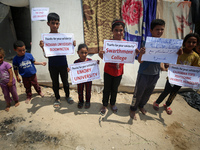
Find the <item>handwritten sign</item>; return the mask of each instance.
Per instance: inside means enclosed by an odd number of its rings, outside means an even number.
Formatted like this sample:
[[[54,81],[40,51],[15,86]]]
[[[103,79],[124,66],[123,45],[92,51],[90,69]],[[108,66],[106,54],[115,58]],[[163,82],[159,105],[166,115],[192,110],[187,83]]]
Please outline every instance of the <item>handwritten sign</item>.
[[[177,39],[167,39],[163,38],[147,37],[145,45],[146,50],[145,54],[142,55],[142,61],[146,61],[159,62],[167,63],[176,64],[178,55],[177,54],[178,51],[182,45],[183,40]]]
[[[56,56],[61,55],[72,55],[74,54],[73,37],[74,37],[72,33],[62,33],[64,34],[56,33],[46,33],[42,34],[42,39],[44,42],[44,49],[46,57]]]
[[[49,12],[49,8],[43,7],[38,7],[36,8],[32,8],[32,10],[31,17],[32,21],[45,20],[47,20],[47,16]]]
[[[168,71],[169,82],[172,84],[178,85],[180,86],[189,87],[194,89],[198,89],[200,87],[198,87],[200,83],[200,67],[188,66],[186,65],[170,64]]]
[[[103,58],[104,62],[121,63],[134,63],[135,57],[135,49],[137,48],[138,44],[137,42],[124,41],[112,40],[104,40],[104,48],[103,48],[105,52]]]
[[[76,84],[92,81],[98,79],[100,79],[100,75],[99,66],[97,63],[97,61],[93,60],[92,61],[88,61],[84,62],[76,63],[69,66],[70,68],[70,73],[72,84]]]

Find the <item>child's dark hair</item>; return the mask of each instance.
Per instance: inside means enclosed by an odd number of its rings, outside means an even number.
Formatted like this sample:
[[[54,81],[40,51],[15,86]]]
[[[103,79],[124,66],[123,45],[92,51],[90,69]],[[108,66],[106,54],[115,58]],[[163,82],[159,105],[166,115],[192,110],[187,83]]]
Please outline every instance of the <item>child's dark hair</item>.
[[[200,38],[198,34],[196,33],[190,33],[186,35],[183,41],[183,46],[185,46],[185,42],[191,37],[195,37],[197,40],[197,46],[200,42]]]
[[[14,49],[17,49],[17,47],[21,47],[25,46],[24,42],[19,40],[17,41],[13,44]]]
[[[78,49],[78,51],[82,49],[82,48],[86,48],[88,51],[88,49],[87,45],[83,43],[84,44],[79,44]]]
[[[0,54],[4,57],[5,57],[5,53],[4,49],[0,47]]]
[[[122,19],[115,19],[112,23],[112,32],[116,25],[117,26],[122,25],[123,29],[125,28],[125,24]]]
[[[47,17],[48,22],[53,21],[60,21],[60,18],[58,14],[54,13],[49,13]]]
[[[161,19],[154,19],[151,23],[151,29],[152,31],[155,27],[156,26],[158,25],[165,26],[165,21]]]

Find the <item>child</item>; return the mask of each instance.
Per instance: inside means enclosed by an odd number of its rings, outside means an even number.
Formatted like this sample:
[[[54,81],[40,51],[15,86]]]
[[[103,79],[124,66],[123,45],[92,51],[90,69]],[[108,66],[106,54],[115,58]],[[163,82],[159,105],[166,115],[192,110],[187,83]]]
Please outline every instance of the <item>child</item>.
[[[100,112],[103,116],[106,112],[108,104],[109,98],[110,96],[110,103],[111,109],[115,114],[118,110],[118,109],[115,104],[118,90],[118,86],[119,86],[121,81],[123,72],[123,68],[124,64],[120,63],[105,63],[104,70],[104,83],[103,98],[102,103],[103,101],[103,105],[100,111]],[[112,22],[112,26],[113,40],[117,40],[124,41],[123,39],[124,33],[125,24],[121,19],[119,20],[115,20]],[[104,59],[103,58],[103,55],[104,51],[100,51],[99,54],[100,58]],[[140,52],[139,51],[137,48],[136,53]]]
[[[5,111],[9,111],[9,109],[11,105],[12,100],[10,96],[10,92],[12,95],[12,97],[15,102],[15,107],[17,107],[19,105],[18,98],[19,100],[16,87],[15,82],[16,84],[16,82],[13,76],[12,68],[10,64],[4,61],[5,53],[3,49],[1,47],[0,50],[0,85],[2,89],[2,93],[3,92],[6,103],[6,106]]]
[[[194,33],[191,33],[185,36],[183,43],[183,54],[178,57],[177,64],[188,65],[192,66],[196,66],[200,67],[200,63],[198,54],[196,54],[193,50],[197,45],[200,41],[198,34]],[[181,87],[182,86],[175,85],[171,85],[168,80],[167,80],[164,91],[163,91],[159,97],[153,104],[153,108],[157,111],[159,110],[159,104],[164,100],[166,96],[170,93],[169,97],[165,104],[164,103],[164,108],[168,115],[171,115],[172,113],[172,109],[169,107],[174,99],[176,95]]]
[[[14,57],[13,62],[14,72],[16,76],[17,81],[20,82],[21,80],[19,77],[18,72],[22,77],[23,83],[26,90],[27,98],[25,102],[26,103],[28,104],[30,101],[32,97],[31,89],[31,85],[33,85],[38,94],[42,97],[44,97],[44,95],[41,91],[41,89],[37,81],[36,72],[35,64],[36,65],[41,65],[45,66],[46,64],[46,62],[36,62],[32,55],[33,54],[27,53],[26,54],[26,50],[24,42],[20,41],[16,41],[14,44],[14,49],[17,53],[18,54]]]
[[[154,89],[158,79],[159,79],[160,65],[160,63],[154,62],[145,61],[141,61],[142,56],[145,52],[145,48],[144,47],[140,49],[140,53],[138,57],[138,60],[140,64],[139,68],[138,73],[136,84],[137,89],[136,87],[134,94],[136,98],[136,101],[130,107],[130,117],[136,120],[136,118],[135,113],[138,107],[143,114],[146,114],[146,109],[145,111],[144,106],[147,102]],[[165,21],[161,19],[156,19],[151,22],[151,27],[150,31],[152,35],[152,37],[156,37],[160,38],[162,35],[164,31],[165,25]]]
[[[85,107],[86,109],[90,108],[90,103],[91,93],[92,81],[88,81],[90,82],[81,83],[77,85],[79,98],[78,108],[80,109],[82,108],[84,103],[83,96],[84,84],[86,88],[86,100]],[[77,63],[86,61],[90,61],[93,59],[87,58],[88,52],[88,48],[86,44],[80,44],[78,47],[78,52],[77,52],[79,56],[79,59],[75,60],[74,63]]]
[[[62,55],[64,56],[56,56],[48,57],[48,61],[49,69],[50,76],[52,81],[53,89],[56,99],[53,106],[55,107],[53,108],[59,108],[61,103],[60,99],[59,90],[59,75],[60,75],[65,93],[65,98],[69,104],[73,104],[74,101],[73,100],[70,96],[69,98],[70,93],[69,91],[68,74],[69,70],[67,60],[66,55]],[[58,33],[58,29],[60,24],[60,18],[58,14],[54,13],[49,13],[47,17],[48,21],[47,23],[50,28],[50,33]],[[39,44],[43,51],[44,53],[44,43],[41,39],[40,44]],[[76,45],[76,41],[74,41],[73,43],[74,47]]]

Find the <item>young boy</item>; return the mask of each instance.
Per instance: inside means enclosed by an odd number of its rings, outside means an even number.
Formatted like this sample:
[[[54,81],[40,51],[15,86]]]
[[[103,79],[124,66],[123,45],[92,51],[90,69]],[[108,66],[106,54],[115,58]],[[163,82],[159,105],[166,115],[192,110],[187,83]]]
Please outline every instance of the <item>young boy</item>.
[[[69,91],[68,74],[69,70],[67,60],[66,55],[62,55],[64,56],[56,56],[48,57],[48,61],[49,69],[50,76],[52,81],[53,89],[56,99],[53,106],[56,108],[59,108],[61,103],[60,104],[59,86],[59,75],[60,75],[65,93],[66,99],[69,104],[71,104],[74,102],[72,98],[68,96],[70,95]],[[54,13],[49,13],[47,17],[48,21],[47,24],[50,28],[50,33],[58,33],[58,29],[60,24],[60,18],[58,14]],[[40,44],[39,44],[43,51],[44,53],[44,43],[41,39]],[[74,40],[73,45],[76,46],[76,41],[75,42]]]
[[[24,42],[20,41],[16,41],[13,46],[14,46],[14,49],[17,53],[18,54],[14,57],[13,62],[14,73],[15,73],[17,81],[20,82],[21,80],[19,77],[18,72],[19,70],[19,73],[22,77],[23,83],[26,90],[27,98],[25,102],[28,104],[30,101],[32,96],[31,89],[31,85],[33,85],[38,94],[42,97],[44,97],[43,92],[42,94],[41,89],[37,81],[36,73],[36,69],[34,65],[41,65],[45,66],[46,64],[46,62],[36,62],[32,55],[33,54],[27,53],[26,54],[26,50]]]
[[[138,72],[138,75],[136,85],[137,88],[135,89],[134,94],[136,98],[136,100],[130,107],[130,117],[136,120],[136,118],[135,113],[138,107],[143,114],[146,114],[146,109],[145,111],[144,106],[147,102],[154,89],[158,79],[159,79],[160,67],[160,63],[154,62],[145,61],[141,61],[142,56],[145,52],[145,48],[144,47],[140,49],[140,53],[138,57],[138,60],[140,64]],[[160,19],[156,19],[151,22],[151,27],[150,31],[152,35],[152,37],[156,37],[160,38],[164,32],[165,24],[164,20]]]

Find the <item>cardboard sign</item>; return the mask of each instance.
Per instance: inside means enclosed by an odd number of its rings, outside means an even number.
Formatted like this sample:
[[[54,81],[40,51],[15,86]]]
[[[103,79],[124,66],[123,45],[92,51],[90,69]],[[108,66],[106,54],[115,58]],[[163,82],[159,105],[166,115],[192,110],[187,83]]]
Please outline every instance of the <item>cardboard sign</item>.
[[[167,39],[163,38],[147,37],[145,45],[146,50],[145,54],[142,55],[142,61],[160,62],[167,63],[176,64],[177,62],[178,55],[177,54],[178,50],[181,48],[183,40],[177,39]]]
[[[93,60],[92,61],[88,61],[77,63],[75,63],[69,66],[70,70],[70,73],[72,84],[76,84],[92,81],[98,79],[100,79],[100,75],[99,66],[97,63],[97,61]]]
[[[171,64],[170,65],[168,69],[168,73],[169,81],[172,85],[173,84],[185,87],[189,87],[194,89],[198,89],[199,88],[200,80],[200,67],[189,66],[185,65],[181,65],[175,64],[177,65]]]
[[[46,34],[42,34],[42,39],[44,43],[44,49],[46,57],[56,56],[63,55],[74,55],[74,45],[73,47],[74,35],[71,33],[61,33],[63,34],[57,33],[44,33]]]
[[[47,17],[49,13],[49,8],[45,7],[38,7],[36,8],[32,8],[32,10],[31,17],[32,21],[45,20],[47,20]]]
[[[119,63],[134,63],[135,57],[135,49],[137,48],[138,44],[137,42],[124,41],[112,40],[104,40],[104,47],[103,49],[105,52],[103,56],[103,58],[104,62]]]

